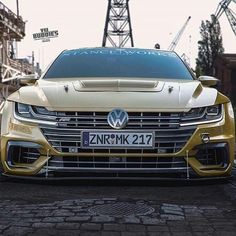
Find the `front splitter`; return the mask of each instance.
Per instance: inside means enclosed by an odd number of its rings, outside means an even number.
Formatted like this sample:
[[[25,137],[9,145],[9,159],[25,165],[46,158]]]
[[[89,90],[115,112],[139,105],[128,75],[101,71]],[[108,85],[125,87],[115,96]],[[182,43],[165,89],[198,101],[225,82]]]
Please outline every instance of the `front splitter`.
[[[12,175],[4,173],[3,172],[3,176],[13,180],[22,180],[43,181],[56,181],[54,182],[61,181],[69,181],[78,180],[89,181],[93,180],[110,181],[110,180],[115,181],[115,180],[120,181],[149,181],[158,181],[163,182],[161,181],[172,182],[208,182],[206,181],[215,182],[229,180],[233,178],[233,176],[212,177],[206,177],[208,178],[202,177],[187,178],[183,178],[177,177],[178,178],[170,177],[172,178],[164,177],[77,177],[79,176],[71,177],[67,177],[69,176],[63,177],[57,177],[47,176],[49,177],[41,176],[26,176]]]

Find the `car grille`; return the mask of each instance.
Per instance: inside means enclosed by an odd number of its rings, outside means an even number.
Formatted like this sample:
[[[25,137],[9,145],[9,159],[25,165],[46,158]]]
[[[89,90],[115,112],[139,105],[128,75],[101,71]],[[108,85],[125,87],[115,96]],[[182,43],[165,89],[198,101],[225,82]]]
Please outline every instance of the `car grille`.
[[[129,113],[129,123],[123,131],[135,130],[144,131],[153,131],[155,134],[155,145],[154,149],[111,149],[81,149],[81,132],[84,130],[104,130],[109,131],[114,130],[108,124],[106,119],[107,119],[108,112],[68,112],[63,116],[58,118],[58,126],[41,126],[41,129],[44,135],[53,148],[60,152],[67,153],[76,153],[111,154],[117,153],[122,154],[139,154],[137,155],[148,154],[175,153],[181,150],[195,131],[195,127],[192,126],[188,127],[180,127],[179,123],[180,119],[181,113],[170,113],[132,112]]]
[[[103,170],[106,169],[129,169],[133,170],[146,169],[164,170],[170,169],[175,170],[186,170],[187,166],[186,162],[183,157],[176,157],[178,158],[170,157],[123,157],[118,158],[116,157],[81,157],[65,156],[67,157],[59,156],[52,156],[49,161],[47,167],[50,170],[61,170],[59,169],[68,170],[74,170],[78,169],[80,170],[94,168]]]
[[[180,121],[181,113],[164,113],[158,112],[160,113],[144,112],[129,112],[129,121],[125,129],[140,129],[138,128],[147,129],[178,128]],[[57,121],[59,127],[75,128],[82,129],[111,129],[107,121],[108,112],[67,112],[62,116],[58,116]]]

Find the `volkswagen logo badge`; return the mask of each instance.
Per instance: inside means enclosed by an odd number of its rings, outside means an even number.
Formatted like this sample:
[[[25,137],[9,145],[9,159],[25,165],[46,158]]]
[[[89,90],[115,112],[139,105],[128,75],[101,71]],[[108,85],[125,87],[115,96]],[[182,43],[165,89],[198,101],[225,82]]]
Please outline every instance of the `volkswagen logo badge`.
[[[108,115],[107,119],[108,123],[112,128],[116,129],[120,129],[124,128],[127,124],[129,119],[127,112],[123,111],[125,110],[119,109],[115,109],[111,111]]]

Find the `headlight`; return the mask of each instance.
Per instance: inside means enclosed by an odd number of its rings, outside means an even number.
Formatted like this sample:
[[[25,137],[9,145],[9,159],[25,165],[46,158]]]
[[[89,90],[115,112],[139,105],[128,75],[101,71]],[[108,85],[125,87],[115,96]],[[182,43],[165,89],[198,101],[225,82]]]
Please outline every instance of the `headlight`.
[[[19,116],[27,118],[32,118],[31,111],[31,107],[29,105],[20,103],[16,103],[16,112]]]
[[[35,106],[33,108],[36,112],[38,114],[48,116],[53,116],[54,114],[54,116],[58,113],[51,111],[47,110],[45,107],[41,107]]]
[[[220,115],[220,105],[217,105],[208,107],[207,108],[206,112],[207,116],[212,117]]]
[[[15,103],[15,118],[19,120],[19,119],[24,118],[28,121],[40,123],[42,121],[46,121],[50,120],[52,121],[56,121],[56,117],[57,113],[53,111],[50,111],[43,107],[34,106],[20,103]]]
[[[183,126],[190,125],[194,125],[207,123],[212,122],[216,122],[222,118],[223,110],[223,105],[221,104],[219,105],[215,105],[207,107],[198,108],[194,108],[189,111],[190,112],[183,113],[181,120],[181,125]]]
[[[183,113],[182,121],[183,120],[198,119],[204,116],[204,111],[205,113],[206,108],[195,108],[191,109],[189,112]]]

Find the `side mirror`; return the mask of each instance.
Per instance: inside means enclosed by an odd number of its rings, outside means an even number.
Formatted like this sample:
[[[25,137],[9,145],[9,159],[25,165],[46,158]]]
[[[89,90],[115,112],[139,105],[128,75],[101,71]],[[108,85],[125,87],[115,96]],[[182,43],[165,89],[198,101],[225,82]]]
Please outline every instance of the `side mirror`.
[[[212,87],[216,87],[220,84],[220,80],[216,79],[215,77],[209,76],[201,76],[197,79],[202,83],[203,86]]]
[[[20,76],[16,79],[20,80],[20,84],[25,85],[33,84],[38,80],[38,76],[35,74],[28,74],[30,75],[26,75]]]

